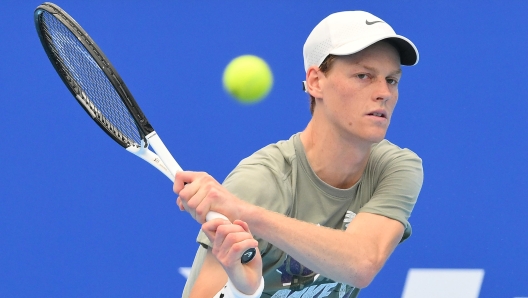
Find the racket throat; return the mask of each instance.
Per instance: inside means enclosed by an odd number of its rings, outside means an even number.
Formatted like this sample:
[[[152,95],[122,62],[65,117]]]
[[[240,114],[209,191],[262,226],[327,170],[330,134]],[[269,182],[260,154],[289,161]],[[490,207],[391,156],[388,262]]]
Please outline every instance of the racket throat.
[[[172,174],[173,180],[176,172],[183,171],[181,167],[175,160],[170,152],[154,130],[145,137],[147,141],[154,150],[170,173]]]

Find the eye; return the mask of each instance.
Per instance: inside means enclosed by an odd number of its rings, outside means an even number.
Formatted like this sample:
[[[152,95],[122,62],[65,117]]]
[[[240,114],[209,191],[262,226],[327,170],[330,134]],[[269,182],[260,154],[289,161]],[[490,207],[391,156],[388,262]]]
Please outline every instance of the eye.
[[[396,85],[398,84],[398,80],[391,78],[387,78],[386,80],[388,84],[392,85]]]
[[[355,75],[361,80],[368,79],[369,77],[369,75],[367,74],[362,73]]]

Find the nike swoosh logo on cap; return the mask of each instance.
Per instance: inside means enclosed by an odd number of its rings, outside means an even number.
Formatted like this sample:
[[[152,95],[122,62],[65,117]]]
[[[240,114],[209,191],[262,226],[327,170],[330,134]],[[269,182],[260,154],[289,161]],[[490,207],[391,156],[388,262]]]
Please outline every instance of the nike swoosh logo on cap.
[[[366,20],[366,24],[369,25],[371,25],[376,23],[383,22],[379,20],[378,21],[368,22],[370,21]]]

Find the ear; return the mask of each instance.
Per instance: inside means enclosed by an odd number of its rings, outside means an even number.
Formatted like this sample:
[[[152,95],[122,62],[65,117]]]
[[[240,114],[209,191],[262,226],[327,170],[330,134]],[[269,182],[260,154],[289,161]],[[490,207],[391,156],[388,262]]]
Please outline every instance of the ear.
[[[305,85],[306,89],[306,92],[313,96],[315,98],[322,98],[321,85],[321,79],[324,75],[319,69],[317,66],[312,66],[308,68],[306,75],[306,81]]]

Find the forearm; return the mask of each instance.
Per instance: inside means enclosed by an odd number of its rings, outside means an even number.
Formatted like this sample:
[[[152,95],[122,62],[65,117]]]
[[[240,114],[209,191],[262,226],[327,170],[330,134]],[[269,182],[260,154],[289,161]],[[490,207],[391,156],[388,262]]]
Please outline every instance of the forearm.
[[[381,268],[397,243],[387,250],[360,233],[355,233],[354,228],[344,231],[336,230],[297,220],[254,206],[244,206],[246,211],[242,213],[243,220],[247,222],[254,234],[266,240],[287,253],[308,268],[326,277],[361,288],[368,285]]]
[[[226,284],[228,277],[224,270],[209,250],[208,251],[203,264],[200,270],[200,272],[194,284],[189,297],[194,298],[212,297]]]

